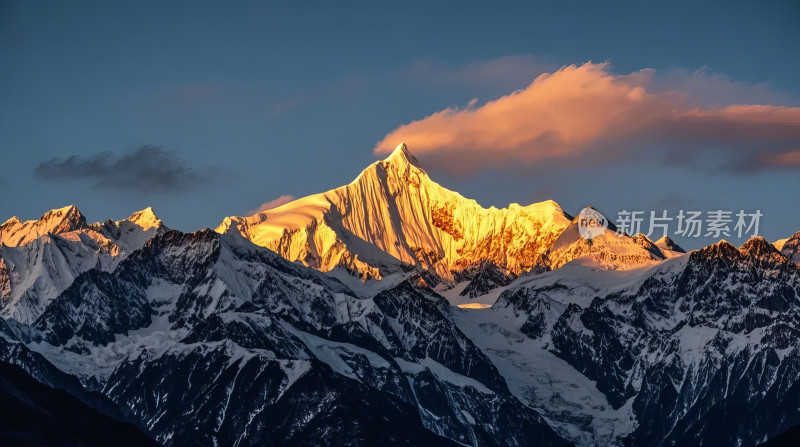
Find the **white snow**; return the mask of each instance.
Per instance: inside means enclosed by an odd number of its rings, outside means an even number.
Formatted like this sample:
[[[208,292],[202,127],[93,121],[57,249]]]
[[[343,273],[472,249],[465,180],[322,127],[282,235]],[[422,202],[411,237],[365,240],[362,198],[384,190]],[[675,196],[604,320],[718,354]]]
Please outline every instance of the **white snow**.
[[[495,394],[484,385],[476,380],[454,372],[445,366],[428,357],[414,362],[410,362],[400,358],[394,358],[404,373],[414,375],[418,374],[427,368],[439,379],[450,384],[460,387],[470,387],[484,394]]]
[[[503,209],[481,207],[476,201],[468,199],[435,183],[419,165],[406,147],[401,145],[386,159],[370,165],[350,184],[319,194],[306,197],[249,217],[229,217],[215,230],[222,233],[232,232],[241,234],[256,244],[269,248],[292,261],[300,261],[321,271],[342,267],[362,278],[377,278],[406,270],[402,264],[421,267],[451,281],[453,270],[459,270],[489,259],[499,266],[517,274],[530,269],[537,258],[569,223],[567,216],[555,202],[549,201],[523,207],[514,203]]]
[[[327,364],[336,372],[344,376],[361,381],[359,377],[343,357],[343,355],[363,355],[373,367],[379,369],[390,369],[390,364],[384,359],[374,352],[361,348],[351,344],[331,341],[296,329],[288,324],[283,324],[283,327],[303,341],[317,359]]]
[[[87,225],[79,210],[74,205],[47,212],[40,220],[20,223],[18,219],[9,220],[0,229],[0,270],[5,270],[9,278],[7,288],[1,291],[3,296],[0,318],[14,318],[25,323],[31,323],[41,314],[49,302],[63,291],[82,273],[94,268],[111,272],[127,255],[140,248],[160,231],[165,230],[150,208],[133,214],[130,218],[116,222]],[[118,232],[108,229],[107,225],[116,225]]]
[[[584,376],[567,363],[548,351],[542,342],[531,339],[514,329],[515,324],[502,313],[492,309],[480,310],[462,309],[454,312],[455,323],[491,360],[505,379],[512,393],[524,403],[540,412],[559,433],[579,445],[611,445],[634,429],[636,424],[629,402],[617,410],[613,409],[603,394],[596,388],[595,383]],[[589,426],[580,426],[575,423],[580,419],[589,420]]]

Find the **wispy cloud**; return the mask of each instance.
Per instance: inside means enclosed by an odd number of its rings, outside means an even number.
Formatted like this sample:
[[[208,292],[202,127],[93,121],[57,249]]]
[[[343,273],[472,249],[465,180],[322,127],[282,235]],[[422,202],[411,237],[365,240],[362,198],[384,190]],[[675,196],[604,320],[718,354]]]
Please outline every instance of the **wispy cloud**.
[[[655,70],[642,70],[650,76],[649,89],[658,92],[678,92],[686,101],[687,105],[705,107],[720,107],[739,104],[771,104],[782,103],[786,105],[800,105],[800,99],[776,90],[768,83],[748,83],[734,80],[723,74],[711,72],[706,68],[694,70],[688,70],[680,68],[675,68],[670,70],[659,72]]]
[[[248,215],[250,215],[266,211],[280,206],[295,200],[297,199],[292,195],[282,195],[270,201],[261,204],[258,208],[248,211]]]
[[[213,179],[213,174],[210,168],[190,168],[174,151],[167,151],[155,146],[144,146],[130,153],[118,156],[107,151],[87,156],[73,155],[63,159],[56,158],[40,163],[35,169],[34,174],[39,178],[57,181],[83,181],[91,183],[94,188],[99,189],[106,188],[144,193],[159,193],[179,191],[198,186]]]
[[[780,167],[796,167],[800,166],[800,150],[792,150],[781,153],[773,154],[766,154],[762,159],[765,164]]]
[[[471,102],[467,108],[448,108],[395,129],[374,147],[375,154],[389,153],[399,142],[406,142],[413,152],[423,156],[432,166],[459,174],[465,174],[482,168],[524,163],[531,165],[546,162],[580,162],[605,163],[637,154],[636,147],[668,147],[664,157],[669,159],[669,151],[680,151],[689,146],[694,150],[713,150],[722,155],[720,163],[738,170],[736,160],[747,159],[747,170],[772,169],[776,167],[800,167],[789,154],[800,147],[800,108],[760,105],[697,106],[692,99],[692,88],[676,90],[681,84],[673,72],[673,80],[655,79],[655,70],[644,70],[625,75],[613,75],[608,64],[587,63],[580,66],[567,66],[550,74],[542,74],[525,88],[481,105]],[[726,78],[715,78],[703,72],[686,73],[682,85],[707,85],[721,82],[720,95],[736,86]]]
[[[432,84],[450,86],[455,84],[464,86],[485,85],[514,85],[518,87],[529,83],[531,79],[541,74],[559,68],[545,58],[531,55],[513,55],[487,60],[477,61],[461,65],[448,65],[440,62],[429,60],[421,60],[409,65],[405,72],[410,78]]]

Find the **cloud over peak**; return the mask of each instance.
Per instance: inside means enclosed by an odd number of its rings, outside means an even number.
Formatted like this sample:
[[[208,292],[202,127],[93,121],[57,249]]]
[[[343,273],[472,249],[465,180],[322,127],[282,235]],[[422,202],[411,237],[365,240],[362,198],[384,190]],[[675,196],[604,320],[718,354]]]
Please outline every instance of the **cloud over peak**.
[[[273,209],[290,202],[291,202],[297,199],[292,195],[282,195],[270,201],[261,204],[258,208],[248,211],[248,215],[252,215],[258,213]]]
[[[654,82],[655,70],[647,69],[625,75],[612,74],[608,63],[586,63],[580,66],[572,65],[539,76],[527,87],[481,105],[472,100],[466,108],[448,108],[395,129],[383,138],[373,149],[376,154],[388,153],[401,140],[436,167],[458,174],[468,173],[488,166],[496,167],[522,163],[532,165],[542,162],[573,162],[587,157],[594,162],[609,162],[622,157],[643,155],[636,150],[644,145],[662,147],[679,152],[691,145],[695,150],[714,149],[724,156],[721,164],[737,158],[747,158],[751,163],[748,170],[769,169],[795,160],[790,153],[800,147],[800,108],[765,105],[728,105],[721,107],[699,107],[692,99],[692,90],[668,89],[663,86],[680,87],[680,81]],[[725,78],[715,78],[696,72],[687,74],[695,84],[702,74],[703,83],[725,82],[725,90],[734,85]],[[761,156],[765,151],[770,152],[770,157]]]
[[[166,151],[156,146],[143,146],[130,153],[118,156],[107,151],[87,156],[72,155],[64,159],[55,158],[41,163],[35,168],[34,173],[38,178],[57,181],[73,180],[90,182],[95,189],[106,188],[144,193],[159,193],[181,191],[197,186],[210,179],[209,169],[199,170],[189,167],[174,151]]]

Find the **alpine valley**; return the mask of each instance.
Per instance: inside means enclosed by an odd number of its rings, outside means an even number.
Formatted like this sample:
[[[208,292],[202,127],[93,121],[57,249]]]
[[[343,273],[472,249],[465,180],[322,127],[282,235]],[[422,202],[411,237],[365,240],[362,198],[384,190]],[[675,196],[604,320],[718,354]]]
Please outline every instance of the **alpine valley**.
[[[672,239],[620,234],[612,225],[592,239],[581,238],[577,221],[553,201],[489,209],[435,183],[402,143],[390,156],[369,166],[350,184],[246,217],[226,217],[217,228],[185,233],[167,228],[149,207],[121,220],[89,223],[75,206],[49,211],[38,220],[23,222],[14,216],[0,226],[0,441],[1,445],[427,446],[660,446],[665,445],[750,446],[790,439],[800,420],[800,234],[771,244],[758,236],[737,247],[723,241],[686,254]]]

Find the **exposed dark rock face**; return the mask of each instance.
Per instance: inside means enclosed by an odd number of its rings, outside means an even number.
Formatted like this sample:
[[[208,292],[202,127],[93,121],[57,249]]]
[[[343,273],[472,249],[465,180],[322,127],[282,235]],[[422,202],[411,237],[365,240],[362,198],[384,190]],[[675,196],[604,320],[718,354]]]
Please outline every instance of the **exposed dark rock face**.
[[[525,278],[504,292],[490,312],[507,316],[467,327],[462,313],[434,291],[424,275],[413,275],[369,296],[360,296],[332,277],[288,261],[239,237],[205,230],[193,233],[164,231],[109,272],[93,268],[77,277],[31,325],[0,320],[0,360],[18,365],[39,382],[68,392],[85,406],[120,420],[134,421],[163,445],[461,445],[486,446],[569,445],[564,436],[587,445],[611,442],[624,445],[754,445],[782,434],[800,422],[800,267],[760,237],[737,248],[725,241],[630,274],[578,265]],[[480,345],[478,326],[543,353],[559,369],[592,384],[605,407],[594,409],[623,427],[587,437],[570,430],[569,423],[584,433],[604,430],[589,413],[571,414],[568,392],[545,401],[527,398],[509,383],[521,379],[507,373],[516,360],[510,343]],[[488,262],[473,270],[466,295],[509,285],[512,277]],[[548,413],[547,405],[559,405],[561,414]]]
[[[516,276],[509,272],[503,271],[493,263],[489,262],[482,263],[470,273],[470,282],[459,295],[473,298],[484,295],[488,293],[495,288],[509,285],[514,280]]]
[[[569,445],[534,411],[513,397],[494,364],[453,324],[450,305],[423,282],[410,278],[370,298],[357,297],[347,287],[323,274],[292,263],[235,235],[221,235],[207,230],[189,234],[171,231],[156,237],[110,272],[91,271],[82,275],[50,305],[33,326],[30,337],[54,347],[63,347],[74,356],[116,357],[112,374],[99,378],[103,393],[129,412],[164,445],[383,445],[494,445],[498,446]],[[11,334],[25,331],[8,327]]]
[[[526,317],[520,331],[533,338],[548,336],[552,351],[594,382],[615,409],[629,404],[639,423],[625,441],[631,445],[753,445],[781,433],[800,422],[800,414],[796,411],[800,398],[800,269],[762,238],[753,238],[738,249],[724,241],[690,254],[683,265],[674,262],[655,269],[630,286],[596,296],[587,307],[570,304],[556,317],[548,306],[552,289],[525,289],[506,292],[496,306],[511,309]]]

